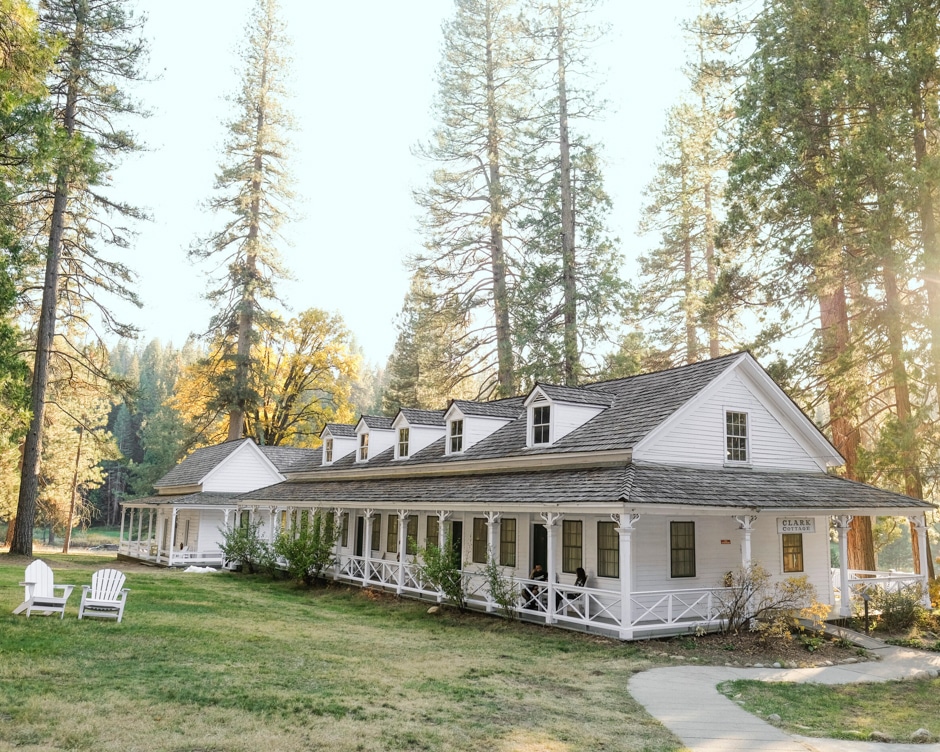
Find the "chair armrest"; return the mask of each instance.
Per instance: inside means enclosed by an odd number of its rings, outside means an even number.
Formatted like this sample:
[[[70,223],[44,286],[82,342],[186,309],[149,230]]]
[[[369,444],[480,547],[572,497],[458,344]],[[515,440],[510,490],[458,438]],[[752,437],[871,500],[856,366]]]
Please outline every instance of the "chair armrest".
[[[83,585],[82,588],[83,592],[87,592],[91,590],[93,586],[89,585]]]
[[[20,586],[35,586],[36,583],[31,581],[24,581],[19,583]]]
[[[74,585],[54,585],[54,590],[63,590],[63,596],[61,597],[68,598],[75,587]]]

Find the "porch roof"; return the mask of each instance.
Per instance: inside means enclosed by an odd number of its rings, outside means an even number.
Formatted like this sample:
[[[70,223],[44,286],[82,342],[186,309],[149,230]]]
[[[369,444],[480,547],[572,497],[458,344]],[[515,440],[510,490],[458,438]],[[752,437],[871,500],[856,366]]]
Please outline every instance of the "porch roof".
[[[898,494],[822,473],[775,472],[743,469],[708,469],[634,463],[622,466],[558,470],[389,478],[356,477],[331,480],[290,481],[242,494],[238,502],[259,501],[281,503],[399,505],[431,503],[468,505],[598,503],[740,509],[816,510],[836,513],[864,510],[873,515],[879,510],[926,510],[933,505]]]
[[[176,506],[199,507],[216,507],[229,506],[234,507],[239,494],[235,493],[223,493],[198,492],[189,494],[150,496],[121,502],[121,506],[125,507],[144,506]]]

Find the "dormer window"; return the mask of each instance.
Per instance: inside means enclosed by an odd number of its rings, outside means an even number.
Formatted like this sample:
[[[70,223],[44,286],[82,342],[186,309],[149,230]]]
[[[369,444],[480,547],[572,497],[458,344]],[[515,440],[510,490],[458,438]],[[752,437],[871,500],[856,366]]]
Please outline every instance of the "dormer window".
[[[551,408],[548,404],[544,406],[537,406],[533,408],[532,416],[532,440],[533,444],[550,444]]]
[[[359,457],[359,461],[368,461],[369,433],[362,433],[360,436]]]
[[[450,422],[449,443],[449,449],[450,453],[457,453],[462,452],[463,446],[463,420],[454,420]]]
[[[749,463],[747,413],[736,411],[726,411],[726,463]]]
[[[398,454],[399,458],[407,458],[409,455],[409,428],[400,428],[398,432]]]
[[[326,438],[324,442],[324,448],[325,462],[330,464],[333,460],[333,450],[334,446],[332,438]]]

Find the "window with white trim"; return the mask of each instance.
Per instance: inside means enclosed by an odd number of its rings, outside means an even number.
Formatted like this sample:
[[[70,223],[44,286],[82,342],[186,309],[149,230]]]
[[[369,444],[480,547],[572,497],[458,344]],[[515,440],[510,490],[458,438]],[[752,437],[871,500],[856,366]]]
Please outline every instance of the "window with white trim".
[[[326,463],[331,463],[333,460],[333,448],[334,446],[332,438],[326,438],[324,442],[324,455]]]
[[[500,533],[500,547],[499,562],[501,566],[516,567],[516,518],[504,518],[501,520]]]
[[[695,546],[695,523],[691,521],[671,521],[670,526],[670,541],[671,577],[675,578],[690,577],[696,577]]]
[[[613,521],[599,521],[597,536],[597,577],[619,578],[619,561],[620,547],[619,534]]]
[[[367,461],[368,457],[369,433],[364,433],[360,435],[359,461]]]
[[[791,572],[804,572],[803,551],[803,535],[800,533],[783,533],[782,538],[783,571],[788,573]]]
[[[454,420],[450,422],[449,442],[449,453],[458,453],[462,451],[463,443],[463,419],[458,420]]]
[[[399,429],[398,442],[398,454],[399,458],[407,458],[409,455],[409,435],[410,433],[409,428],[405,427]]]
[[[738,411],[726,411],[725,416],[726,452],[725,461],[731,463],[746,463],[750,461],[748,447],[748,430],[747,413]]]
[[[551,405],[535,406],[532,412],[532,444],[546,444],[550,443],[550,431],[551,409]]]

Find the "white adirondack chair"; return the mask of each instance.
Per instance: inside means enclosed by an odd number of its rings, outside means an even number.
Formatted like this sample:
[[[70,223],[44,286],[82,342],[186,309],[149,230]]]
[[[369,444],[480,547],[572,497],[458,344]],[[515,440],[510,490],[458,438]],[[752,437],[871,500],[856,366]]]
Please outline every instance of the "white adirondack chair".
[[[124,589],[125,576],[122,572],[112,569],[103,569],[93,573],[91,585],[84,585],[78,615],[79,620],[85,616],[103,618],[115,618],[119,623],[122,619],[128,589]]]
[[[14,610],[14,615],[25,611],[28,618],[34,610],[47,615],[58,612],[63,619],[67,601],[75,585],[55,585],[53,572],[46,563],[41,560],[36,560],[26,567],[24,579],[20,584],[25,587],[25,601]],[[60,596],[55,595],[57,590],[62,592]]]

